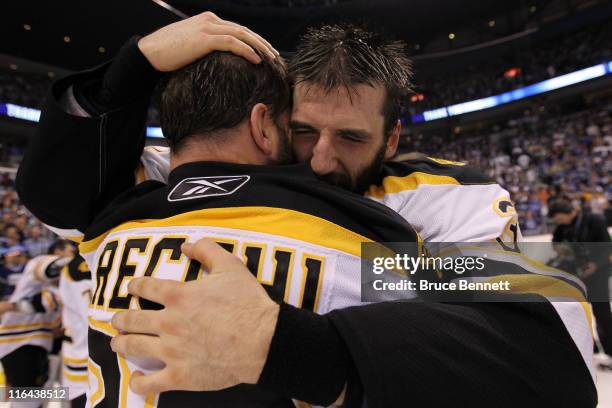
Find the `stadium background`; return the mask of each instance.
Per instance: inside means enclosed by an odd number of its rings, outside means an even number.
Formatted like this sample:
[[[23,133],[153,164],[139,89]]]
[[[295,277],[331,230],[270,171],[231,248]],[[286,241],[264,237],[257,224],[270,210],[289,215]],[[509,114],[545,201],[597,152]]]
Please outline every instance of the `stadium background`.
[[[404,101],[400,156],[417,151],[436,157],[475,164],[510,191],[520,216],[521,229],[528,240],[548,241],[553,227],[547,218],[548,204],[553,198],[564,195],[583,208],[603,215],[612,226],[612,2],[604,0],[463,1],[445,0],[376,1],[328,0],[185,0],[75,1],[41,2],[26,0],[6,3],[0,16],[0,138],[0,277],[5,283],[32,257],[44,252],[55,237],[22,207],[11,183],[24,150],[34,130],[48,86],[57,77],[106,62],[132,34],[142,35],[178,19],[207,10],[247,26],[267,38],[289,59],[305,28],[327,22],[359,22],[406,41],[414,64],[414,93]],[[156,106],[151,105],[147,132],[149,144],[162,144]],[[600,407],[612,406],[612,374],[600,372],[603,383]]]

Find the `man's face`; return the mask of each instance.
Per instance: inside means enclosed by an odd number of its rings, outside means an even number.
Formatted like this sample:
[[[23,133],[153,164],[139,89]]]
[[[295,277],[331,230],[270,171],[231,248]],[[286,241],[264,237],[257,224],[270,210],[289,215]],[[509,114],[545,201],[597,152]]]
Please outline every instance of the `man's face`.
[[[19,239],[19,235],[18,230],[16,227],[10,227],[5,230],[5,234],[6,238],[10,239],[17,240]]]
[[[37,239],[41,237],[41,231],[40,227],[36,226],[33,226],[30,231],[30,235],[32,238]]]
[[[69,244],[70,245],[66,245],[63,249],[55,251],[55,255],[66,258],[70,258],[74,257],[75,253],[75,248],[74,246]]]
[[[388,141],[384,133],[383,105],[386,92],[382,86],[373,87],[366,85],[359,85],[351,88],[351,92],[344,88],[340,88],[327,92],[320,87],[307,82],[300,82],[295,86],[293,98],[293,109],[290,124],[292,135],[294,153],[298,162],[309,162],[314,172],[324,180],[343,188],[362,194],[377,178],[383,161],[393,156],[397,147],[399,126],[393,132]]]

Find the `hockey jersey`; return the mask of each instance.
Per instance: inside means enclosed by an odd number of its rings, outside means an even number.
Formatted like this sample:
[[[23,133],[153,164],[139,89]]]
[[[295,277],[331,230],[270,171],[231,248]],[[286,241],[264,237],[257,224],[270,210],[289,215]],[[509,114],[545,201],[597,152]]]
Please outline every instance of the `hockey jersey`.
[[[133,393],[128,386],[131,373],[137,369],[145,372],[159,368],[159,362],[115,355],[108,343],[116,333],[109,323],[115,312],[132,308],[157,308],[151,301],[135,298],[127,293],[126,285],[134,276],[152,276],[162,279],[189,281],[203,276],[198,263],[183,256],[179,248],[183,242],[209,237],[242,259],[274,299],[319,313],[361,303],[360,255],[362,242],[402,241],[414,243],[415,255],[418,250],[417,234],[397,214],[370,200],[350,194],[318,181],[308,166],[259,166],[201,162],[181,165],[170,174],[168,185],[153,181],[144,182],[122,195],[93,222],[80,245],[80,251],[90,268],[95,287],[90,304],[89,319],[90,387],[87,397],[91,406],[134,407],[157,406],[227,406],[246,407],[269,406],[276,398],[249,386],[216,393],[173,392],[141,397]]]
[[[63,301],[62,316],[62,321],[65,331],[65,336],[62,345],[62,386],[69,388],[69,398],[72,400],[84,394],[88,387],[88,350],[87,341],[88,324],[87,317],[91,294],[91,274],[84,259],[77,255],[70,263],[63,268],[59,283],[59,291],[60,297]]]
[[[50,351],[53,343],[53,330],[61,325],[60,312],[60,303],[57,288],[48,281],[41,280],[41,276],[38,272],[58,258],[44,255],[32,259],[26,265],[24,271],[17,284],[15,289],[8,301],[15,303],[22,301],[27,301],[34,305],[31,311],[20,311],[8,312],[3,315],[0,327],[0,358],[25,345],[33,345],[42,347]]]

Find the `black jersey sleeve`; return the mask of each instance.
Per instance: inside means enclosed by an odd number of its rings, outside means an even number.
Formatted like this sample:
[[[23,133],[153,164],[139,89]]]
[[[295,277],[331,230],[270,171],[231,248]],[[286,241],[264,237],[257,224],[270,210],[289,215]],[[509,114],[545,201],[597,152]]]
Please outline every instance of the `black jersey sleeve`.
[[[517,296],[514,302],[459,304],[408,301],[386,302],[340,309],[323,316],[314,315],[302,310],[282,306],[266,364],[259,380],[260,386],[286,396],[318,404],[331,404],[339,395],[343,385],[347,384],[344,402],[346,408],[427,407],[487,406],[506,407],[529,406],[565,406],[596,407],[597,394],[592,377],[550,302],[536,302],[528,296]]]
[[[122,76],[117,73],[134,61],[142,66],[142,54],[135,52],[136,42],[132,39],[122,50],[115,60],[92,69],[63,78],[53,84],[48,94],[37,130],[26,151],[17,175],[16,188],[23,203],[35,215],[61,235],[72,237],[85,229],[101,209],[120,193],[134,186],[134,174],[145,143],[145,120],[154,77],[150,76],[131,93],[123,89],[112,89],[125,87],[132,74]],[[68,112],[60,100],[70,91],[85,113],[79,114]]]
[[[356,372],[348,378],[348,406],[361,408],[364,401],[368,408],[407,406],[433,406],[437,407],[480,406],[514,407],[521,406],[566,406],[595,407],[597,403],[597,392],[592,378],[574,343],[550,303],[517,298],[515,302],[460,304],[449,304],[408,301],[389,302],[359,306],[332,312],[328,315],[349,350]]]

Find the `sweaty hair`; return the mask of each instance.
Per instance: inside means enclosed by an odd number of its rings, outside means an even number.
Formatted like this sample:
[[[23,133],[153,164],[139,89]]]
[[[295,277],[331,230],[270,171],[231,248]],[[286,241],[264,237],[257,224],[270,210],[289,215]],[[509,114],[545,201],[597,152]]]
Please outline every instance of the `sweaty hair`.
[[[364,84],[372,86],[383,85],[387,93],[382,110],[385,119],[384,132],[387,137],[399,119],[402,102],[411,91],[412,65],[406,54],[406,44],[401,41],[390,41],[383,39],[381,35],[350,25],[326,25],[319,28],[309,30],[303,38],[289,66],[290,83],[294,86],[300,82],[307,82],[319,86],[328,92],[340,87],[346,88],[350,96],[352,86]]]
[[[253,64],[238,56],[224,52],[214,52],[185,67],[168,75],[163,82],[160,98],[160,120],[163,133],[171,148],[175,151],[181,147],[186,140],[193,137],[204,138],[219,137],[222,130],[232,129],[249,118],[254,105],[261,103],[268,105],[273,120],[289,108],[291,100],[285,63],[279,58],[271,60],[258,53],[262,60],[260,64]]]

